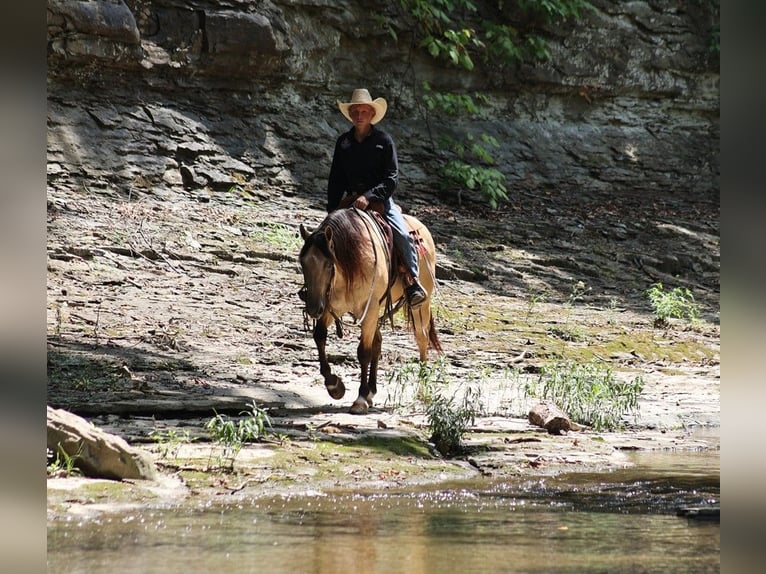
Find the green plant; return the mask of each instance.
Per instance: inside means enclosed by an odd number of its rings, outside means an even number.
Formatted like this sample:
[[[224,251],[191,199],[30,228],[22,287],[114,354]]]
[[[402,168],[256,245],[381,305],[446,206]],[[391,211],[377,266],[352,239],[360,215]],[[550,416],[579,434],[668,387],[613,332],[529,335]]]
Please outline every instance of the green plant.
[[[541,14],[547,22],[551,22],[557,19],[578,18],[581,11],[592,9],[595,7],[585,0],[517,0],[518,5],[523,9],[531,13]]]
[[[94,385],[94,381],[89,374],[85,373],[80,373],[74,379],[73,389],[78,390],[82,390],[87,391],[92,390]]]
[[[181,432],[171,428],[161,430],[153,430],[149,436],[158,444],[161,458],[166,459],[172,455],[173,459],[177,459],[179,451],[182,445],[193,442],[187,429]]]
[[[448,398],[442,395],[434,396],[427,408],[426,412],[431,435],[430,439],[434,444],[437,450],[444,456],[453,456],[462,453],[462,438],[469,425],[474,423],[478,410],[474,403],[477,398],[478,392],[468,388],[463,396],[462,402],[457,404],[454,397]]]
[[[565,306],[565,310],[561,327],[554,327],[549,330],[551,334],[564,341],[573,341],[575,342],[584,340],[585,336],[583,330],[579,324],[570,325],[571,316],[575,303],[583,299],[584,295],[592,289],[582,281],[578,280],[572,287]]]
[[[525,388],[525,392],[529,397],[548,400],[556,404],[576,422],[590,426],[597,430],[613,430],[623,426],[622,419],[623,415],[630,414],[637,418],[639,410],[638,399],[643,389],[644,383],[642,377],[636,376],[630,383],[623,383],[617,380],[611,368],[595,361],[585,364],[571,362],[557,363],[543,368],[537,382],[529,382]]]
[[[430,403],[433,397],[437,393],[439,388],[446,385],[446,364],[444,358],[440,357],[435,360],[427,363],[421,363],[417,361],[408,361],[397,366],[389,372],[387,383],[388,394],[385,405],[396,410],[419,403],[426,405]]]
[[[454,189],[457,193],[458,203],[462,205],[462,193],[464,189],[478,190],[493,208],[497,208],[500,202],[507,200],[507,191],[504,185],[505,177],[498,169],[492,167],[496,162],[490,150],[500,147],[495,137],[482,132],[478,138],[470,134],[461,139],[446,137],[439,142],[439,146],[446,157],[439,169],[441,184],[448,189]],[[427,113],[437,113],[452,117],[464,116],[478,117],[483,114],[482,106],[487,100],[486,96],[479,95],[457,94],[433,91],[428,83],[423,82],[423,100]]]
[[[457,94],[446,92],[433,91],[429,83],[424,81],[423,86],[424,92],[422,98],[425,105],[428,111],[443,113],[448,116],[455,117],[462,115],[480,115],[482,112],[482,105],[487,102],[487,97],[481,94],[476,94],[473,96],[466,94]]]
[[[529,321],[533,313],[535,308],[538,304],[542,304],[546,302],[547,298],[547,293],[543,292],[542,293],[530,294],[527,298],[526,320]]]
[[[709,45],[709,48],[711,52],[716,54],[720,54],[720,25],[718,24],[711,29],[711,37]]]
[[[259,245],[264,244],[274,247],[282,251],[291,253],[299,249],[301,245],[300,237],[296,232],[294,227],[279,223],[265,222],[259,224],[250,235],[250,239],[256,241]]]
[[[574,305],[577,301],[582,300],[584,295],[591,289],[582,281],[577,281],[572,287],[570,294],[568,298],[568,303],[570,307]]]
[[[528,59],[540,60],[550,58],[550,53],[543,35],[553,21],[579,18],[582,12],[594,7],[585,0],[518,0],[514,2],[500,2],[482,6],[481,11],[472,0],[400,0],[400,7],[413,18],[414,33],[419,42],[418,46],[434,57],[469,72],[480,62],[487,67],[500,70]],[[457,188],[458,203],[462,204],[462,191],[466,189],[479,191],[493,209],[508,199],[504,173],[496,168],[488,147],[498,147],[489,140],[490,136],[482,134],[482,144],[471,140],[470,135],[456,148],[454,142],[436,146],[439,150],[447,153],[439,168],[442,184],[449,188]],[[466,116],[471,117],[482,116],[488,99],[481,94],[471,95],[433,91],[428,83],[423,83],[426,118],[429,112],[441,112],[450,117]],[[397,40],[397,34],[388,26],[393,38]]]
[[[440,173],[446,186],[457,188],[458,202],[462,204],[462,190],[466,189],[479,191],[494,210],[500,203],[508,199],[507,190],[504,184],[505,176],[497,169],[490,166],[494,163],[494,159],[484,145],[474,141],[473,137],[468,135],[467,143],[452,141],[451,151],[455,154],[455,158],[447,161],[441,168]],[[486,134],[482,134],[481,138],[484,144],[494,147],[498,146],[497,141]]]
[[[246,442],[257,440],[263,436],[267,425],[271,429],[271,422],[265,409],[259,408],[253,400],[249,410],[239,412],[245,417],[236,421],[224,415],[218,413],[214,410],[215,416],[211,418],[205,426],[213,442],[221,446],[221,452],[218,459],[218,466],[224,467],[224,461],[228,461],[227,468],[233,470],[234,461]]]
[[[694,323],[699,319],[699,309],[691,292],[688,288],[683,288],[677,287],[669,291],[665,291],[662,282],[657,282],[650,287],[646,292],[654,312],[655,316],[654,325],[657,327],[667,326],[669,318],[687,319]]]
[[[548,58],[549,54],[543,34],[546,27],[557,21],[580,18],[583,12],[594,8],[587,0],[518,0],[514,2],[499,2],[484,6],[481,12],[472,0],[400,0],[401,7],[412,16],[420,39],[419,47],[425,50],[433,57],[470,71],[474,69],[476,61],[497,63],[502,66],[529,58]]]
[[[47,460],[46,473],[48,477],[59,478],[78,475],[82,475],[80,469],[76,467],[76,462],[80,457],[83,446],[81,442],[75,455],[70,455],[63,449],[59,442],[55,454],[50,448],[46,448]]]

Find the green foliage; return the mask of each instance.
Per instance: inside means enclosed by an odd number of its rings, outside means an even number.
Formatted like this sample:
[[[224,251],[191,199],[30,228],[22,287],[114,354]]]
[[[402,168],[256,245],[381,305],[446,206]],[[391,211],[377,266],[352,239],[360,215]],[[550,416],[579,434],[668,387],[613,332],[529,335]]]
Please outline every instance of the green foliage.
[[[716,54],[720,54],[720,25],[715,25],[711,31],[710,51]]]
[[[597,430],[613,430],[623,427],[622,416],[626,414],[639,415],[638,399],[643,389],[644,383],[640,376],[635,377],[630,383],[622,383],[616,379],[612,370],[598,362],[593,361],[586,364],[568,362],[544,367],[537,382],[528,383],[525,391],[528,396],[551,401],[561,408],[573,421],[590,426]]]
[[[462,453],[462,438],[469,425],[473,424],[478,411],[474,404],[475,394],[469,387],[463,397],[462,402],[457,403],[454,397],[447,398],[442,395],[436,395],[427,407],[426,413],[428,418],[431,435],[430,439],[443,456],[453,456]]]
[[[497,140],[489,134],[483,133],[477,138],[470,134],[464,139],[445,138],[441,143],[443,150],[451,156],[442,165],[439,171],[442,185],[448,189],[456,189],[459,203],[462,203],[462,191],[466,189],[479,191],[493,209],[498,207],[500,203],[508,199],[504,175],[493,166],[495,162],[491,150],[499,147]],[[479,95],[475,96],[436,92],[432,91],[427,83],[424,83],[424,101],[428,110],[441,112],[451,117],[463,115],[475,116],[481,114],[482,109],[480,104],[486,102],[486,97]]]
[[[218,461],[218,466],[224,467],[224,462],[228,462],[228,469],[233,470],[234,461],[246,442],[260,439],[264,435],[266,424],[271,428],[271,422],[265,409],[259,408],[253,400],[249,410],[240,412],[245,417],[236,421],[214,411],[215,415],[205,426],[213,441],[221,447],[221,451]]]
[[[517,31],[513,26],[488,21],[485,23],[486,47],[486,61],[514,62],[523,60],[524,56],[524,50]]]
[[[395,410],[410,407],[418,403],[427,405],[432,401],[434,396],[438,393],[438,389],[446,385],[446,361],[441,357],[425,364],[418,361],[412,361],[405,363],[391,371],[388,376],[387,387],[389,391],[386,405]]]
[[[480,41],[475,37],[473,30],[467,29],[460,30],[446,30],[443,34],[443,38],[428,35],[421,43],[421,47],[425,48],[433,58],[443,58],[448,60],[453,64],[461,67],[469,71],[474,68],[474,63],[471,57],[469,48],[472,46],[477,47],[482,45]]]
[[[694,323],[699,319],[699,310],[693,295],[689,289],[677,287],[669,291],[665,291],[662,282],[657,282],[650,287],[646,292],[652,306],[655,316],[655,326],[659,327],[666,326],[670,318],[687,319]]]
[[[542,15],[548,23],[560,19],[579,18],[582,12],[586,10],[592,10],[593,6],[585,0],[517,0],[519,7],[523,10],[531,14]]]
[[[182,445],[192,442],[188,430],[178,431],[172,428],[161,430],[153,430],[149,436],[159,445],[160,456],[164,459],[172,458],[177,459],[179,451]]]
[[[466,431],[481,411],[480,392],[477,388],[467,387],[460,400],[453,396],[449,398],[445,397],[444,391],[449,384],[446,372],[447,363],[442,357],[435,361],[423,364],[419,362],[408,362],[390,373],[387,385],[389,389],[387,404],[395,410],[401,407],[412,409],[422,405],[425,409],[431,440],[443,456],[453,456],[459,454],[462,450],[461,440]]]
[[[539,304],[545,303],[547,301],[548,295],[545,291],[540,293],[530,293],[527,298],[527,304],[526,319],[528,323],[533,313],[535,307]]]
[[[420,48],[426,50],[433,58],[443,60],[454,66],[470,72],[475,68],[477,62],[500,69],[527,59],[547,59],[551,56],[545,40],[539,31],[554,21],[580,17],[582,12],[593,7],[587,0],[523,0],[485,4],[481,13],[475,3],[469,0],[399,0],[402,9],[413,17]],[[496,142],[488,142],[484,133],[481,143],[469,140],[461,143],[449,142],[443,149],[448,153],[439,170],[443,186],[456,189],[459,203],[464,189],[479,191],[492,208],[497,208],[500,203],[508,199],[504,175],[496,168],[489,148],[498,146]],[[440,112],[449,117],[482,115],[482,105],[486,103],[485,97],[432,91],[425,83],[423,101],[428,112]]]
[[[573,341],[575,342],[584,340],[584,334],[580,324],[576,322],[571,324],[572,313],[575,304],[583,299],[585,294],[592,290],[583,281],[579,280],[573,284],[561,318],[561,327],[553,327],[549,329],[549,333],[564,341]]]
[[[496,209],[500,202],[507,200],[507,191],[504,185],[505,177],[499,170],[469,163],[459,160],[449,160],[442,168],[441,173],[447,184],[458,187],[458,199],[461,200],[461,193],[460,188],[466,188],[472,190],[479,190],[492,208]]]
[[[433,57],[470,71],[475,68],[475,60],[502,65],[511,64],[528,58],[544,59],[549,57],[549,51],[540,30],[554,22],[580,18],[584,11],[594,9],[587,0],[517,0],[513,2],[501,2],[485,7],[487,11],[480,14],[476,4],[468,0],[400,0],[401,7],[413,17],[421,37],[420,46]]]
[[[264,222],[254,229],[249,238],[261,245],[265,244],[278,249],[284,252],[293,252],[301,247],[302,243],[293,226],[288,226],[284,224],[269,222]]]
[[[429,111],[441,112],[450,117],[456,117],[462,115],[478,116],[482,111],[481,104],[486,103],[487,97],[481,94],[476,94],[473,96],[466,94],[457,94],[433,91],[428,83],[424,81],[423,86],[424,91],[423,96],[423,101]]]
[[[77,454],[70,455],[63,449],[59,443],[55,453],[48,448],[46,450],[47,458],[46,473],[48,477],[57,478],[61,478],[71,476],[77,476],[83,474],[76,466],[76,462],[80,457],[83,446],[81,442]]]

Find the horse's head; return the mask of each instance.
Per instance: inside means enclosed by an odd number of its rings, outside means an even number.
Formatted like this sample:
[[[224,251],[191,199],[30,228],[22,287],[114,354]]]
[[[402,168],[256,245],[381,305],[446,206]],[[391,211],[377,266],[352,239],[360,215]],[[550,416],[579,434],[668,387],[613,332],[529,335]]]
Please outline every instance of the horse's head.
[[[304,279],[304,286],[299,294],[305,305],[305,310],[308,315],[315,319],[320,317],[326,310],[328,303],[328,298],[335,271],[335,261],[332,237],[332,231],[331,227],[320,228],[310,234],[301,223],[300,230],[304,243],[300,253],[299,260]]]

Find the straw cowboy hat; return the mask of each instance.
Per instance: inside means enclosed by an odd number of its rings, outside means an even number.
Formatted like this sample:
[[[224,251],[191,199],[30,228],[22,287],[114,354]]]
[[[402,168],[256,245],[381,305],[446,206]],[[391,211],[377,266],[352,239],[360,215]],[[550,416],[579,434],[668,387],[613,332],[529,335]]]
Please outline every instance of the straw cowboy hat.
[[[368,89],[355,89],[352,94],[350,102],[345,102],[337,101],[338,106],[343,115],[351,122],[353,123],[350,113],[351,106],[359,104],[365,104],[369,105],[376,111],[371,123],[376,124],[382,120],[387,110],[387,103],[385,99],[380,97],[373,100],[370,95]]]

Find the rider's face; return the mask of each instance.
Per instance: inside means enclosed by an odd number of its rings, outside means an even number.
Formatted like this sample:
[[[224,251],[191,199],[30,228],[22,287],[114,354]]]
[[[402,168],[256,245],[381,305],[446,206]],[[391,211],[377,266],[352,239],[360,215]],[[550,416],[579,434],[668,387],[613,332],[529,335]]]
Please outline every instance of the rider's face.
[[[370,105],[366,104],[355,104],[350,107],[349,114],[355,126],[360,127],[365,127],[370,124],[374,116],[375,112],[374,108]]]

